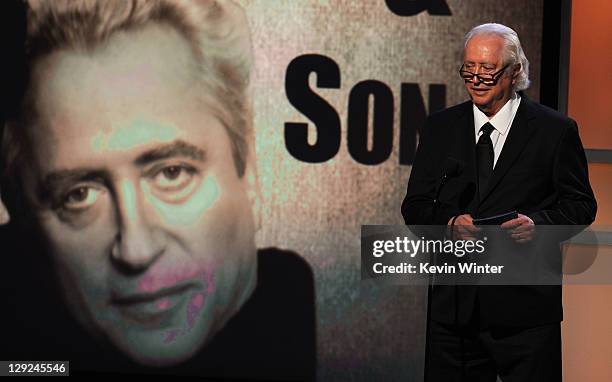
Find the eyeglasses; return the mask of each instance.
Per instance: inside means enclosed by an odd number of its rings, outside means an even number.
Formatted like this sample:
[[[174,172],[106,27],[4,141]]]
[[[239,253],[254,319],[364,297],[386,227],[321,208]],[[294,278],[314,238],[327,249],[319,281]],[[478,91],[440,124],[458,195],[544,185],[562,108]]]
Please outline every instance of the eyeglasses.
[[[488,86],[494,86],[498,81],[501,77],[502,72],[510,65],[506,65],[498,71],[490,74],[486,73],[479,74],[470,72],[465,70],[464,69],[465,64],[463,64],[460,69],[459,72],[460,75],[466,83],[469,82],[473,82],[474,77],[477,77],[479,81]]]

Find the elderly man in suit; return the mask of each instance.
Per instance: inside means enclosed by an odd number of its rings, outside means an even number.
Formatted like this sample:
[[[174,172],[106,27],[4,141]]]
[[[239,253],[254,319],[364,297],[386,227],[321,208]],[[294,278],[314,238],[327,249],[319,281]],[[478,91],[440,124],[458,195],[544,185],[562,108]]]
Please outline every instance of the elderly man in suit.
[[[575,121],[530,100],[520,92],[529,86],[528,62],[515,31],[501,24],[483,24],[472,29],[465,37],[463,63],[459,71],[471,100],[429,116],[423,129],[402,209],[406,224],[448,225],[455,239],[474,240],[480,228],[474,225],[473,220],[517,210],[517,216],[501,224],[514,242],[521,244],[532,241],[538,225],[588,225],[595,219],[596,203],[589,183],[587,163]],[[561,286],[455,286],[435,286],[432,292],[429,319],[427,381],[495,381],[498,374],[505,381],[561,381],[561,346],[560,323],[562,319]],[[462,164],[462,169],[439,186],[449,159]]]

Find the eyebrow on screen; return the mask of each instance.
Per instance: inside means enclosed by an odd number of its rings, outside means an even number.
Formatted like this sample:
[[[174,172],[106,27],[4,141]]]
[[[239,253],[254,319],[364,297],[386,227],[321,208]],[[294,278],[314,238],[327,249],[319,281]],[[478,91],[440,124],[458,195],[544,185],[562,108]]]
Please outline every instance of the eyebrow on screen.
[[[134,162],[137,165],[144,165],[156,161],[176,157],[187,157],[199,161],[205,161],[205,152],[201,149],[189,143],[180,140],[175,142],[154,148],[138,156]]]
[[[90,181],[110,178],[107,170],[82,168],[84,169],[72,169],[53,171],[45,177],[42,183],[41,195],[48,195],[54,191],[76,182]],[[138,166],[142,166],[156,161],[161,160],[178,157],[187,157],[199,161],[204,161],[206,156],[203,150],[189,143],[180,140],[175,142],[156,147],[143,153],[136,158],[133,163]]]

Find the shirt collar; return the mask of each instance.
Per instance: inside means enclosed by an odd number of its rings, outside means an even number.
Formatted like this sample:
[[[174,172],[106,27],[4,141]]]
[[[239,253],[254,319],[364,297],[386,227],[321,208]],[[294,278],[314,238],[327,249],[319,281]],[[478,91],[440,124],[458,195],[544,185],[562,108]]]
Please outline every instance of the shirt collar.
[[[501,134],[505,135],[508,131],[521,99],[520,95],[514,92],[511,97],[497,113],[490,119],[477,107],[473,104],[474,124],[476,135],[477,137],[482,126],[488,122]]]

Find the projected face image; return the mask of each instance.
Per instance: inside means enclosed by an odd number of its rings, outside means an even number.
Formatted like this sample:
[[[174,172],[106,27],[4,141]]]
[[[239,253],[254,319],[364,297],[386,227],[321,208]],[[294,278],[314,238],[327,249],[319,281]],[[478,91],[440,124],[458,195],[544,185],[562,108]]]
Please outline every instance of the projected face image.
[[[186,41],[168,26],[151,25],[136,31],[121,32],[93,51],[59,50],[41,59],[33,70],[33,98],[37,116],[27,130],[33,154],[24,181],[29,201],[47,241],[61,280],[69,307],[85,326],[106,338],[123,352],[140,363],[159,365],[173,364],[189,358],[236,313],[252,292],[256,283],[256,249],[254,245],[256,189],[253,169],[249,160],[243,175],[237,173],[228,132],[215,113],[215,104],[196,83],[197,75],[191,51]]]

